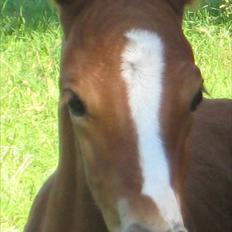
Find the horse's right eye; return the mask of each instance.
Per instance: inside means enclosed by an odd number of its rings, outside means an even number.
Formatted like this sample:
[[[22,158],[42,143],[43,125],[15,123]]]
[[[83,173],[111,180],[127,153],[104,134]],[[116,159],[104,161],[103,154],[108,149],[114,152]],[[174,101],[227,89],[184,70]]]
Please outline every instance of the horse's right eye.
[[[85,105],[81,99],[75,94],[73,94],[73,95],[69,101],[68,104],[70,111],[74,116],[81,117],[85,115],[86,113],[86,109]]]

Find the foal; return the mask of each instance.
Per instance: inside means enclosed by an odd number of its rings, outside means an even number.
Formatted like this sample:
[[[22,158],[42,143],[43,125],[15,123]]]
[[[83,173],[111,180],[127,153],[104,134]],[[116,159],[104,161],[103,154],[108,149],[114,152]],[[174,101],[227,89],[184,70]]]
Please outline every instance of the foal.
[[[206,139],[207,143],[202,142],[200,121],[191,137],[189,133],[193,122],[194,111],[202,99],[202,80],[199,69],[195,66],[191,48],[183,34],[181,27],[183,9],[188,0],[57,0],[60,10],[64,34],[60,89],[60,158],[58,168],[45,184],[36,199],[25,232],[32,232],[182,232],[187,231],[184,222],[189,230],[198,232],[227,231],[222,228],[232,228],[228,218],[219,217],[222,223],[210,215],[211,223],[204,224],[204,220],[211,212],[204,209],[211,208],[210,201],[203,208],[204,201],[212,198],[214,203],[219,206],[217,217],[225,209],[230,217],[231,205],[228,200],[232,192],[230,187],[223,184],[231,185],[231,173],[222,171],[231,168],[231,157],[224,146],[222,155],[220,175],[222,182],[219,189],[208,186],[205,192],[206,183],[218,185],[209,179],[211,174],[199,176],[196,168],[189,165],[193,147],[195,152],[207,158],[204,153],[215,141]],[[226,198],[219,205],[213,197],[214,190],[220,191],[215,195]],[[218,154],[214,154],[209,163],[213,166]],[[201,113],[195,118],[201,121]],[[207,126],[203,124],[203,129],[207,131]],[[186,177],[190,172],[190,176],[186,181]],[[203,104],[207,109],[208,103]],[[225,160],[227,167],[223,167]],[[202,215],[203,220],[197,216]]]

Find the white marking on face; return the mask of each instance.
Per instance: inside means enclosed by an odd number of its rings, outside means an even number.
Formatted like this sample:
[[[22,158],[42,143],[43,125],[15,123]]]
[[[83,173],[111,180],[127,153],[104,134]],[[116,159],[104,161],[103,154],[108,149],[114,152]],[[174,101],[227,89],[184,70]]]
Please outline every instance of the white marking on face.
[[[132,30],[126,33],[128,41],[126,48],[122,55],[122,75],[123,79],[126,83],[132,120],[137,131],[138,143],[138,147],[140,159],[140,164],[144,181],[142,190],[142,194],[150,197],[155,203],[158,208],[163,219],[171,226],[176,223],[184,224],[181,216],[179,204],[170,183],[170,179],[169,166],[166,158],[161,135],[160,120],[160,110],[162,91],[162,83],[164,76],[165,63],[164,58],[164,45],[160,37],[156,34],[150,31],[139,29],[136,30]]]

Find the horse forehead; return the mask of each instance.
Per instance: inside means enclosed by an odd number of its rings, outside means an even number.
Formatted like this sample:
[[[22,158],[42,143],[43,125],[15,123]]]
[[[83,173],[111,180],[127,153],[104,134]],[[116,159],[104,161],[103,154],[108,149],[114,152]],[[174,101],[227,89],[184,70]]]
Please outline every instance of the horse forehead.
[[[163,73],[164,69],[164,49],[165,45],[161,38],[160,34],[156,32],[142,28],[132,28],[117,35],[118,42],[117,40],[116,50],[113,50],[113,45],[107,49],[95,48],[99,51],[94,53],[93,49],[78,48],[74,49],[71,42],[64,43],[64,48],[66,49],[64,75],[62,75],[62,80],[63,84],[66,88],[70,87],[77,87],[77,92],[82,96],[96,103],[97,101],[101,102],[101,108],[107,107],[109,111],[114,109],[114,112],[118,112],[115,109],[121,110],[120,105],[125,108],[129,106],[128,88],[133,90],[132,86],[135,86],[151,93],[150,89],[155,94],[146,94],[142,101],[148,101],[146,102],[136,102],[143,105],[142,109],[148,110],[149,107],[154,108],[151,104],[146,104],[149,102],[157,105],[159,100],[151,102],[149,98],[159,98],[162,79],[157,73]],[[113,51],[114,54],[109,54],[109,51]],[[95,98],[91,100],[91,96],[95,96]],[[112,103],[111,107],[107,106]],[[138,90],[138,94],[142,93]]]
[[[163,90],[163,79],[165,79],[164,71],[166,66],[164,53],[165,49],[165,45],[158,33],[140,28],[128,31],[125,35],[128,41],[122,54],[122,79],[126,82],[128,97],[128,101],[131,117],[136,131],[140,170],[143,177],[143,181],[141,194],[150,198],[156,205],[162,218],[172,226],[178,223],[183,223],[178,200],[171,185],[170,167],[167,158],[162,135],[162,127],[160,117],[161,106]]]

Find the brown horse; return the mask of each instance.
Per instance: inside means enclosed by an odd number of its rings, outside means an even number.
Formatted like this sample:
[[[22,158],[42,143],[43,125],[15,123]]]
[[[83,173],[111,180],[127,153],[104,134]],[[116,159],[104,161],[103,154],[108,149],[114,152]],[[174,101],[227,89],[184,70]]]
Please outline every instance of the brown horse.
[[[199,70],[196,66],[191,48],[183,34],[181,26],[183,10],[187,0],[58,0],[64,33],[60,89],[60,158],[58,168],[45,184],[35,200],[25,231],[30,232],[179,232],[187,231],[200,232],[232,232],[232,121],[232,101],[220,100],[204,100],[199,109],[195,110],[202,100],[202,78]]]

